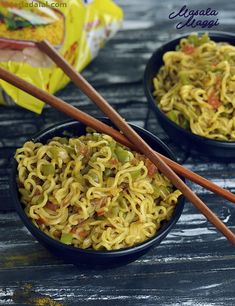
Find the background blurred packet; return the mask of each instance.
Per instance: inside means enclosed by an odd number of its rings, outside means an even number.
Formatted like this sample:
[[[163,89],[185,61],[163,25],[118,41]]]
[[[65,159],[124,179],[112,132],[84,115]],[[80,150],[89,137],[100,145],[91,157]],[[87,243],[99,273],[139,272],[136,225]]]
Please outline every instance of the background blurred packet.
[[[52,63],[48,57],[36,48],[34,42],[46,39],[53,44],[68,61],[80,72],[97,54],[99,50],[104,44],[109,39],[116,33],[121,26],[123,15],[122,10],[110,0],[89,0],[85,1],[79,0],[55,0],[51,1],[47,0],[1,0],[0,5],[0,66],[7,69],[16,75],[44,90],[53,93],[65,86],[69,81],[68,77],[58,68]],[[1,80],[0,81],[0,104],[6,105],[15,103],[21,106],[37,113],[41,113],[44,103]]]

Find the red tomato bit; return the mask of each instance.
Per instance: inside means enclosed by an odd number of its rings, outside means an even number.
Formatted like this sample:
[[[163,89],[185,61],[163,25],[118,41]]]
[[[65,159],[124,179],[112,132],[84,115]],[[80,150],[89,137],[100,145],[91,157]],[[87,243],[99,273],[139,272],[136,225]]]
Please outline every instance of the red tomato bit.
[[[36,220],[36,223],[39,225],[45,224],[46,223],[44,219],[40,218]]]
[[[195,49],[194,45],[190,44],[188,44],[182,47],[182,51],[187,54],[192,54],[195,50]]]
[[[48,201],[45,206],[45,208],[47,208],[53,211],[56,211],[58,207],[58,205],[51,203],[53,202]]]
[[[217,96],[213,93],[208,97],[208,102],[214,109],[218,109],[218,108],[221,104]]]

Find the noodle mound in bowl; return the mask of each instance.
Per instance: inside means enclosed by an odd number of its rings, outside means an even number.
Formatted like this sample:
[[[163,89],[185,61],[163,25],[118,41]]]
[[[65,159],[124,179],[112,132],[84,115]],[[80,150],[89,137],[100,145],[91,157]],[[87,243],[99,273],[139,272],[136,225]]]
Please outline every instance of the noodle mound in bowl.
[[[234,158],[235,140],[235,123],[234,119],[235,109],[235,81],[234,77],[235,73],[235,36],[229,33],[211,32],[209,34],[205,33],[197,33],[186,34],[165,44],[154,53],[147,64],[144,77],[144,82],[145,92],[149,102],[164,130],[179,144],[188,149],[202,153],[211,157],[222,158]]]
[[[58,125],[42,133],[16,151],[12,177],[12,187],[17,210],[25,225],[38,240],[42,242],[56,254],[72,262],[103,263],[121,262],[135,259],[147,250],[150,246],[158,244],[165,237],[182,213],[184,201],[179,191],[174,188],[167,178],[157,171],[153,164],[143,156],[120,145],[109,136],[91,130],[87,131],[83,124],[73,121]],[[172,154],[164,144],[148,132],[140,128],[134,126],[135,130],[156,150],[172,158]]]

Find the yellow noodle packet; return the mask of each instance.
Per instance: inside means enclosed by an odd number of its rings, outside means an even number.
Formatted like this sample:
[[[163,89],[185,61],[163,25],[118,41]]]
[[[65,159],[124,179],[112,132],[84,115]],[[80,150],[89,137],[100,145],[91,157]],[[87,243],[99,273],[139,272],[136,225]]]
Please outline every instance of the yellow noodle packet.
[[[106,41],[112,37],[118,30],[121,27],[123,16],[122,10],[111,0],[19,0],[1,0],[0,5],[0,67],[4,68],[42,89],[50,93],[54,93],[65,86],[69,81],[68,77],[44,54],[36,47],[35,42],[46,39],[57,48],[64,58],[75,67],[77,71],[81,71],[98,53],[99,49],[103,47]],[[0,104],[5,105],[15,103],[25,108],[40,114],[43,108],[43,102],[18,89],[2,80],[0,80]]]

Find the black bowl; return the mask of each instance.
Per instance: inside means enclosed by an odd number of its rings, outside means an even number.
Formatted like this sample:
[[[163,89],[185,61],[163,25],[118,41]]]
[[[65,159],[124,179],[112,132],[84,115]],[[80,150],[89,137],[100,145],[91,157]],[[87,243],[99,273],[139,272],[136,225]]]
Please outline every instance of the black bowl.
[[[17,171],[17,162],[13,159],[13,163],[11,179],[11,190],[16,210],[24,224],[34,237],[56,255],[61,257],[65,260],[77,264],[82,263],[86,263],[90,265],[97,264],[122,264],[134,260],[147,251],[151,247],[160,243],[166,236],[178,220],[182,212],[184,205],[184,197],[181,196],[171,219],[163,224],[161,228],[155,236],[136,246],[113,251],[98,251],[90,249],[86,249],[86,250],[63,244],[58,241],[51,238],[36,227],[31,221],[25,213],[19,195],[16,181]],[[45,143],[54,136],[67,136],[69,137],[78,136],[85,134],[85,125],[76,121],[69,121],[55,125],[43,131],[31,139],[35,142],[40,142]],[[131,125],[137,132],[140,136],[144,138],[149,145],[154,149],[159,152],[174,160],[175,159],[173,154],[163,142],[149,132],[139,127]],[[104,122],[111,125],[109,119],[100,119]]]
[[[144,74],[144,88],[150,107],[154,112],[162,127],[169,136],[173,140],[184,149],[194,152],[198,152],[210,157],[224,160],[235,159],[235,142],[215,140],[200,136],[193,133],[192,132],[181,127],[168,118],[165,114],[156,104],[155,99],[153,95],[153,79],[163,64],[163,55],[168,51],[173,51],[179,43],[180,39],[187,37],[189,33],[181,36],[163,45],[155,51],[147,63],[147,65]],[[217,42],[227,42],[235,46],[235,35],[229,33],[221,32],[208,32],[211,39]],[[199,34],[203,34],[200,31]]]

